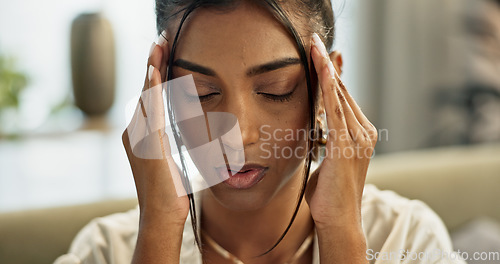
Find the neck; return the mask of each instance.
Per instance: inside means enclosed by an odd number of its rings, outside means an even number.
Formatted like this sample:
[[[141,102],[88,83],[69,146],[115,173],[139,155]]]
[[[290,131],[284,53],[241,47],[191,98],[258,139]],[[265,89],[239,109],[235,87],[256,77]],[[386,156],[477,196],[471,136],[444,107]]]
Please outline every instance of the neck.
[[[222,247],[246,263],[284,263],[292,257],[308,235],[312,232],[314,226],[307,203],[304,198],[297,215],[290,229],[278,246],[269,253],[261,257],[256,257],[271,248],[282,234],[290,221],[297,202],[297,195],[300,190],[302,182],[302,172],[299,168],[297,174],[291,179],[265,207],[249,212],[239,212],[227,209],[218,202],[209,190],[202,192],[201,215],[201,228]]]

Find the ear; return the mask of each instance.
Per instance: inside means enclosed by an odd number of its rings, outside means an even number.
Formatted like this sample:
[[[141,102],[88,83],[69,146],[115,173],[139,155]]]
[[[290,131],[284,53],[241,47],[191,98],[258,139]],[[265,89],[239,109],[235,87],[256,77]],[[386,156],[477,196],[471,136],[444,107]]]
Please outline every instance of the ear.
[[[329,55],[332,62],[339,75],[342,75],[343,64],[343,60],[342,55],[339,51],[335,50],[336,51],[332,51]]]

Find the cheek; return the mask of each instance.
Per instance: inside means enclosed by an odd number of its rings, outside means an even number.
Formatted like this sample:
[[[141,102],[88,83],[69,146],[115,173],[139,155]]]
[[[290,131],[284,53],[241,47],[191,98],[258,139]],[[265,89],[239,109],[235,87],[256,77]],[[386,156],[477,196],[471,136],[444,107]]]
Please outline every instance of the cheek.
[[[304,126],[298,126],[296,127],[284,127],[276,128],[272,136],[272,140],[269,145],[269,148],[272,148],[273,158],[277,160],[282,164],[290,163],[291,166],[295,161],[300,160],[305,158],[306,148],[306,143],[308,136],[308,129]]]
[[[265,152],[269,154],[268,157],[275,160],[281,166],[292,167],[298,164],[297,161],[305,158],[307,151],[306,146],[309,136],[309,112],[307,100],[297,100],[284,112],[280,116],[275,118],[273,122],[267,128],[265,132],[265,137],[263,141],[265,148]],[[303,96],[301,94],[301,98],[307,98],[307,95]]]

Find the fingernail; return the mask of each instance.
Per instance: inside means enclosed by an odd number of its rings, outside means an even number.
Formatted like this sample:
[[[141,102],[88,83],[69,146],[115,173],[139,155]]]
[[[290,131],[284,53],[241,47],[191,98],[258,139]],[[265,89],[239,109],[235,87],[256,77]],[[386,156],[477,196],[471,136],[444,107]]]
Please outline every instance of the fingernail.
[[[328,59],[328,61],[327,66],[330,74],[333,79],[337,78],[336,77],[336,71],[333,64],[331,60]]]
[[[148,77],[150,83],[152,80],[153,75],[155,67],[152,65],[150,65],[148,69]]]
[[[313,40],[314,44],[318,49],[322,55],[322,56],[327,57],[328,57],[328,54],[326,48],[324,44],[321,40],[317,33],[313,33]]]
[[[163,47],[166,42],[167,44],[166,36],[166,32],[164,29],[159,36],[158,39],[158,45],[162,46]]]
[[[156,43],[154,42],[153,41],[151,48],[150,47],[149,58],[151,56],[153,52],[155,47],[156,47]]]

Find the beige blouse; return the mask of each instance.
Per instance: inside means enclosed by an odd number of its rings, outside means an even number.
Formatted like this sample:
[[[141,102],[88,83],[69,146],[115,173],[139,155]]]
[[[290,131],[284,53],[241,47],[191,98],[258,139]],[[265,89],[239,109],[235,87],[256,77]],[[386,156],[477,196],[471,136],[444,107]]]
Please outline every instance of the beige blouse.
[[[407,199],[391,191],[382,191],[367,183],[364,190],[362,202],[362,223],[367,242],[368,249],[366,253],[369,263],[379,264],[386,263],[465,263],[453,250],[449,235],[441,219],[427,205],[420,201]],[[127,212],[119,213],[94,219],[81,230],[74,240],[68,253],[58,258],[54,264],[67,264],[90,263],[94,264],[131,263],[137,237],[139,220],[139,209],[136,208]],[[180,260],[180,264],[202,264],[201,254],[195,244],[193,231],[191,225],[190,217],[188,216],[184,229]],[[313,264],[319,264],[319,250],[316,234],[313,244]],[[195,192],[197,211],[199,213],[200,197]]]

